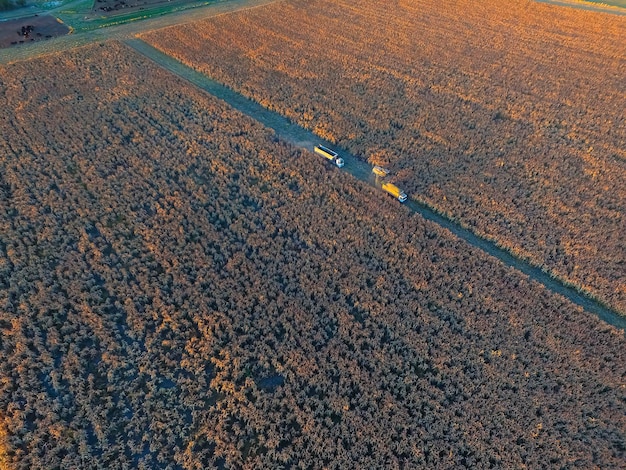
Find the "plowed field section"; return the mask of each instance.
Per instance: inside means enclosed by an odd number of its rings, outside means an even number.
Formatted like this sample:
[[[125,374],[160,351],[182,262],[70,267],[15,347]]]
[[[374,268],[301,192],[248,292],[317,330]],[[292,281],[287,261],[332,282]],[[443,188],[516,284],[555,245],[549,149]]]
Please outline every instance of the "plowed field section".
[[[407,192],[510,250],[626,313],[626,247],[622,237],[626,219],[626,117],[626,83],[623,79],[626,68],[626,20],[622,17],[519,1],[399,2],[389,5],[380,1],[290,1],[142,36],[146,40],[175,57],[372,162],[390,166]]]

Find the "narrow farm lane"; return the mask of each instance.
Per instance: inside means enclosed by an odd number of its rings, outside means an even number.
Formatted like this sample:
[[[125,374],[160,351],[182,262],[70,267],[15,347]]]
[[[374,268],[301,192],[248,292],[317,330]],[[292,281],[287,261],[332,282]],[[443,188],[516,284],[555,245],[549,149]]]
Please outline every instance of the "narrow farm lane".
[[[126,39],[126,44],[168,70],[229,104],[234,108],[260,122],[277,133],[277,137],[297,147],[313,151],[315,145],[320,143],[332,147],[334,146],[285,118],[187,66],[138,39]],[[608,323],[620,329],[626,329],[626,318],[605,307],[595,300],[583,294],[547,273],[523,260],[517,258],[491,241],[481,238],[452,220],[438,213],[428,206],[414,200],[410,200],[404,205],[410,210],[418,213],[426,219],[435,222],[471,245],[479,248],[503,263],[520,271],[534,281],[542,285],[547,289],[562,296]],[[372,166],[341,149],[340,154],[345,161],[345,165],[342,169],[359,179],[373,185],[378,185],[372,173]],[[385,197],[381,190],[381,197]]]
[[[172,13],[162,16],[134,21],[128,23],[66,35],[47,41],[40,41],[9,48],[0,49],[0,65],[41,56],[52,53],[66,50],[112,39],[121,40],[131,38],[138,33],[176,25],[180,25],[211,17],[236,11],[254,8],[272,3],[278,0],[227,0],[209,4],[205,6]]]

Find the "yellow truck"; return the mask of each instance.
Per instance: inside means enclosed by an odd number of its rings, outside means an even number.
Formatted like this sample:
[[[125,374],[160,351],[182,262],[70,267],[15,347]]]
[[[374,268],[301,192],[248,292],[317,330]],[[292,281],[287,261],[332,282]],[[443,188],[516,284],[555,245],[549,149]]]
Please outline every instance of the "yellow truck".
[[[322,145],[317,145],[314,149],[315,153],[321,155],[327,159],[333,162],[336,166],[340,168],[344,166],[344,160],[338,156],[337,152],[334,151]]]
[[[384,177],[388,175],[390,171],[380,166],[374,166],[372,170],[372,172],[378,176]]]
[[[390,194],[401,202],[405,202],[407,199],[407,195],[399,188],[395,185],[391,183],[385,183],[382,185],[382,189],[386,192]]]

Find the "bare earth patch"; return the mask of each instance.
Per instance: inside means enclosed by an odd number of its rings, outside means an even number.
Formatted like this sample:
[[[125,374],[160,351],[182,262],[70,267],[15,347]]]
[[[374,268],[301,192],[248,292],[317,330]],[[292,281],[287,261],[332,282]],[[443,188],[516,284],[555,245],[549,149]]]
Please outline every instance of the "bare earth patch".
[[[43,15],[16,19],[3,22],[0,28],[0,48],[5,48],[31,42],[44,40],[68,34],[71,30],[56,18],[50,15]]]

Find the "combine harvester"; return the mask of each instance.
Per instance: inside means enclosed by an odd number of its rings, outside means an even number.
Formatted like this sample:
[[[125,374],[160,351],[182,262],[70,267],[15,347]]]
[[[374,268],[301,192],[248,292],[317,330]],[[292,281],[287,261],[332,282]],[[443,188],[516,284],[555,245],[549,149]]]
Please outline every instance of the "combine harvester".
[[[338,153],[322,145],[317,145],[314,149],[315,153],[317,153],[321,155],[325,158],[333,162],[336,166],[340,168],[344,166],[344,160],[338,156]]]
[[[314,151],[328,160],[334,163],[338,167],[340,168],[344,166],[344,160],[338,156],[338,153],[320,144],[314,147]],[[402,190],[392,183],[383,183],[382,186],[383,190],[397,199],[402,203],[407,200],[407,195]],[[379,166],[373,166],[372,172],[378,177],[385,177],[389,174],[389,170]]]
[[[384,191],[396,198],[402,203],[407,200],[407,195],[399,188],[395,185],[391,183],[383,183],[381,187]],[[389,170],[384,168],[380,166],[373,166],[372,173],[376,174],[378,184],[378,177],[384,178],[389,174]]]
[[[374,166],[372,170],[373,173],[378,176],[384,177],[388,175],[390,171],[380,166]]]

